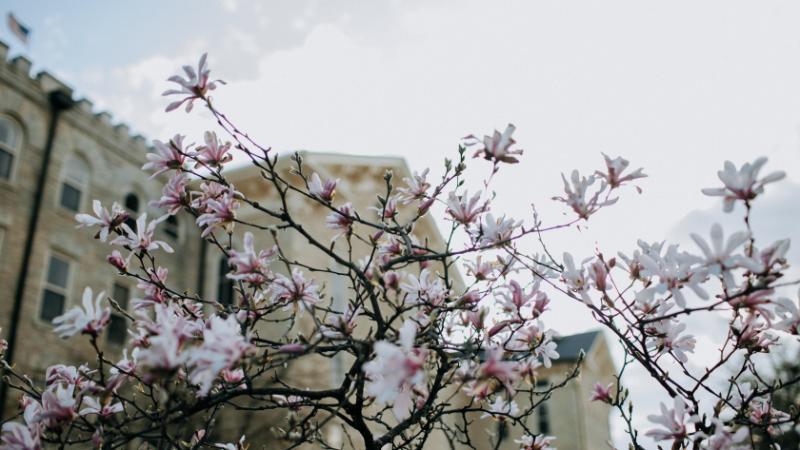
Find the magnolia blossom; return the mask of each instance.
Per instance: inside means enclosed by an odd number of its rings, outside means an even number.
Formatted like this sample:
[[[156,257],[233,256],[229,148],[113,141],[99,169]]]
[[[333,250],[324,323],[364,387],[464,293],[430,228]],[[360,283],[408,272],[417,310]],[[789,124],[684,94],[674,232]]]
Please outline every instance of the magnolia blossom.
[[[585,269],[582,264],[577,267],[571,254],[566,252],[563,254],[564,268],[561,274],[561,281],[565,283],[571,292],[575,293],[582,299],[584,303],[591,304],[591,300],[587,292],[589,288],[589,284],[587,280]]]
[[[502,135],[497,129],[491,136],[485,135],[482,141],[473,135],[465,136],[465,145],[468,147],[477,146],[478,148],[473,157],[477,157],[483,155],[484,159],[497,163],[502,162],[513,164],[519,161],[514,155],[521,155],[524,151],[520,149],[511,150],[511,147],[517,142],[511,137],[516,127],[512,124],[508,124]]]
[[[150,206],[166,209],[167,213],[171,215],[175,215],[185,206],[189,205],[189,198],[186,191],[189,181],[186,175],[181,172],[176,172],[162,189],[162,196],[159,200],[150,202]]]
[[[687,353],[693,353],[696,342],[696,340],[692,334],[683,334],[687,327],[686,323],[678,323],[675,321],[660,321],[654,323],[648,331],[656,337],[647,340],[647,344],[649,348],[656,350],[657,354],[661,354],[667,352],[672,353],[680,362],[685,363],[688,361]]]
[[[111,242],[114,245],[121,245],[129,248],[134,251],[147,252],[154,251],[160,248],[169,253],[173,252],[172,247],[164,241],[156,240],[154,238],[155,229],[160,223],[167,219],[168,215],[162,216],[147,223],[147,213],[143,213],[136,221],[136,231],[132,230],[128,224],[124,223],[121,226],[125,234],[119,236]]]
[[[408,319],[400,328],[397,345],[384,340],[376,342],[374,346],[375,358],[363,365],[363,370],[368,379],[365,389],[366,394],[375,398],[376,403],[382,405],[393,404],[392,411],[397,420],[401,421],[410,416],[414,397],[426,397],[425,383],[426,379],[424,366],[428,353],[426,349],[414,347],[417,329],[416,323]]]
[[[185,166],[187,156],[191,156],[195,154],[187,147],[185,150],[183,142],[185,136],[177,134],[167,143],[157,140],[152,141],[156,152],[148,152],[146,156],[149,162],[142,166],[142,170],[154,170],[151,179],[164,172],[171,170],[182,171],[186,169]]]
[[[236,218],[236,211],[240,205],[236,197],[236,192],[230,186],[222,195],[217,198],[210,198],[205,201],[205,208],[206,212],[198,217],[196,221],[197,225],[203,228],[201,237],[205,237],[213,232],[216,227],[223,227],[228,234],[233,231]]]
[[[116,229],[128,219],[129,215],[117,202],[113,203],[110,211],[104,208],[99,200],[93,200],[93,210],[95,216],[83,213],[78,214],[74,217],[78,223],[77,228],[86,227],[100,226],[100,229],[95,237],[105,242],[110,232]]]
[[[538,301],[547,303],[547,297],[545,293],[538,290],[538,283],[535,283],[532,289],[527,294],[524,290],[515,280],[511,280],[507,286],[507,290],[499,293],[500,304],[505,311],[517,314],[521,314],[521,310],[529,305],[533,301]]]
[[[490,417],[497,420],[502,421],[506,420],[510,418],[515,418],[520,412],[518,405],[513,399],[507,399],[498,395],[489,406],[488,411],[483,414],[480,418],[485,418]]]
[[[285,303],[287,308],[290,307],[297,311],[298,307],[308,311],[313,311],[314,306],[321,301],[319,295],[318,288],[313,280],[306,280],[302,272],[298,269],[294,267],[290,278],[282,274],[278,274],[273,282],[270,286],[270,290],[273,302],[281,302]]]
[[[702,189],[703,194],[710,196],[719,196],[723,197],[724,203],[724,212],[731,212],[736,201],[738,200],[748,202],[754,199],[758,195],[762,193],[766,184],[778,181],[784,178],[786,174],[782,171],[775,171],[762,178],[758,178],[761,169],[767,162],[767,157],[760,157],[752,163],[744,163],[741,168],[737,170],[734,164],[730,161],[726,161],[724,165],[724,169],[717,172],[718,176],[724,187],[720,188],[708,188]]]
[[[336,186],[340,180],[339,179],[331,180],[327,180],[323,183],[319,175],[315,172],[311,176],[308,186],[310,194],[326,202],[332,202],[334,198]]]
[[[556,448],[552,446],[552,441],[556,439],[555,437],[542,435],[534,436],[528,435],[524,435],[519,439],[514,441],[520,445],[520,450],[556,450]]]
[[[456,221],[466,226],[476,221],[479,216],[488,209],[486,202],[480,204],[481,198],[480,191],[470,198],[466,190],[462,195],[458,195],[454,192],[450,192],[447,202],[447,213]]]
[[[702,434],[705,438],[700,446],[704,450],[743,450],[751,447],[748,445],[738,445],[745,443],[749,435],[749,431],[747,427],[740,427],[736,430],[732,430],[725,426],[724,423],[717,418],[710,419],[714,426],[714,432],[710,435]]]
[[[687,422],[694,419],[687,410],[687,405],[681,397],[674,397],[674,407],[670,409],[664,403],[660,403],[661,415],[649,415],[648,420],[662,427],[649,430],[645,434],[652,437],[657,441],[670,440],[681,440],[688,436]]]
[[[213,447],[218,448],[225,450],[244,450],[248,448],[248,445],[245,444],[245,436],[243,435],[237,443],[215,443]]]
[[[331,212],[326,218],[326,227],[335,231],[335,235],[330,239],[333,241],[344,235],[349,235],[352,229],[354,213],[354,209],[350,203],[346,203],[334,211]]]
[[[224,143],[220,142],[215,132],[207,130],[204,134],[205,145],[196,147],[196,154],[197,162],[195,167],[205,166],[215,168],[220,168],[226,163],[233,159],[233,155],[229,153],[232,145],[228,142]]]
[[[415,171],[411,177],[404,177],[403,180],[405,182],[407,187],[403,188],[397,188],[400,194],[399,199],[403,204],[408,204],[415,200],[426,198],[427,190],[431,187],[430,183],[426,179],[429,172],[429,168],[427,168],[420,174]]]
[[[97,399],[86,395],[83,399],[83,403],[84,407],[80,410],[79,415],[83,416],[92,414],[96,414],[105,417],[111,416],[124,410],[122,403],[118,402],[114,403],[110,402],[102,403]]]
[[[439,277],[428,269],[423,269],[418,277],[412,274],[408,274],[407,281],[400,284],[400,289],[406,293],[406,301],[410,303],[423,303],[433,305],[439,305],[451,294]]]
[[[96,337],[108,325],[110,318],[110,308],[107,306],[103,307],[101,304],[105,296],[105,292],[100,292],[93,303],[93,293],[91,288],[86,287],[83,294],[82,301],[83,307],[75,307],[69,310],[64,314],[53,319],[53,324],[57,327],[53,330],[62,338],[67,338],[73,336],[78,333],[88,334]]]
[[[735,251],[750,238],[749,232],[743,231],[733,233],[725,241],[722,226],[716,223],[712,226],[710,235],[711,239],[710,245],[699,235],[692,233],[691,237],[703,253],[709,274],[722,276],[726,286],[730,289],[734,289],[736,284],[730,269],[738,267],[743,267],[755,273],[761,273],[764,269],[759,262],[743,255],[734,255]]]
[[[592,395],[590,398],[590,401],[599,401],[611,404],[613,401],[612,392],[611,394],[613,383],[609,383],[608,385],[604,386],[599,382],[594,384]]]
[[[498,383],[512,398],[516,391],[514,384],[519,378],[519,374],[517,370],[517,364],[511,361],[507,361],[503,359],[505,351],[500,346],[492,346],[487,349],[485,353],[485,358],[474,373],[475,380],[469,383],[466,388],[467,393],[479,399],[485,398],[496,391]]]
[[[663,294],[669,292],[678,306],[682,308],[686,306],[686,299],[682,291],[683,287],[689,287],[700,299],[707,299],[708,295],[701,285],[707,276],[706,270],[695,266],[700,260],[696,257],[687,253],[678,251],[677,245],[670,245],[664,255],[654,252],[640,254],[637,259],[642,268],[640,272],[640,276],[655,278],[654,282],[648,287],[636,293],[637,299],[650,298],[655,295]]]
[[[243,239],[243,251],[231,250],[229,253],[229,262],[234,268],[234,272],[226,276],[231,279],[243,281],[253,285],[260,285],[273,278],[273,274],[269,267],[274,257],[277,253],[277,248],[274,247],[268,251],[261,250],[256,253],[254,245],[254,237],[252,233],[246,232]]]
[[[41,402],[41,410],[39,414],[39,420],[45,423],[47,427],[52,428],[60,426],[61,424],[70,422],[76,418],[79,405],[75,398],[75,385],[66,385],[58,384],[42,393]]]
[[[326,339],[343,339],[352,334],[356,326],[356,322],[363,309],[359,306],[354,308],[351,303],[344,313],[332,313],[329,317],[325,324],[321,325],[320,332]]]
[[[223,319],[216,315],[207,320],[207,325],[203,332],[203,343],[189,353],[187,364],[191,369],[189,375],[191,382],[200,386],[198,394],[202,396],[207,395],[214,381],[223,369],[231,369],[245,354],[251,350],[252,346],[246,337],[242,335],[241,326],[233,315]]]
[[[629,161],[621,157],[619,157],[612,159],[604,153],[602,153],[606,164],[606,172],[596,171],[596,175],[604,179],[606,182],[612,189],[621,186],[623,183],[648,176],[643,173],[643,168],[640,168],[623,176],[622,174],[629,165]]]
[[[7,422],[2,425],[2,435],[0,438],[0,447],[4,450],[41,450],[43,447],[40,440],[40,434],[36,429],[17,422]]]
[[[490,213],[485,216],[485,220],[481,224],[480,228],[477,233],[478,240],[478,244],[487,246],[496,245],[502,245],[506,244],[511,240],[514,230],[523,223],[504,216],[496,218]]]
[[[597,211],[602,207],[608,206],[614,204],[618,199],[616,198],[600,200],[600,195],[605,189],[607,185],[604,180],[596,192],[590,196],[588,190],[594,183],[596,179],[594,175],[586,177],[581,177],[578,171],[574,170],[571,174],[570,178],[571,186],[566,177],[562,174],[565,196],[563,197],[553,197],[553,200],[561,201],[566,204],[577,214],[580,219],[588,220],[589,216]]]
[[[185,97],[169,104],[166,109],[166,113],[179,108],[182,104],[186,103],[186,113],[191,112],[195,99],[204,99],[208,92],[217,88],[216,83],[225,84],[222,80],[209,81],[210,70],[207,66],[207,55],[205,52],[201,57],[198,64],[197,70],[190,66],[182,66],[186,76],[174,75],[167,80],[176,83],[180,89],[170,89],[161,94],[164,96],[177,95]]]

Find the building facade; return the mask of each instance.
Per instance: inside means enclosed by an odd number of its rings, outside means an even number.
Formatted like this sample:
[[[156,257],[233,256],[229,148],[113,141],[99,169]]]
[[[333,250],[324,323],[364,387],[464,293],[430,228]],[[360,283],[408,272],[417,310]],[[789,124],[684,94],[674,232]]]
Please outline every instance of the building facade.
[[[0,336],[8,340],[13,365],[40,382],[48,366],[59,363],[77,364],[94,361],[95,352],[85,339],[60,340],[52,331],[52,319],[80,302],[83,289],[88,285],[97,293],[104,291],[124,308],[136,292],[135,283],[118,276],[106,260],[110,248],[85,230],[76,230],[75,213],[90,212],[93,198],[107,205],[117,201],[135,217],[146,212],[152,218],[164,213],[147,204],[149,199],[159,198],[164,179],[154,183],[142,169],[149,148],[143,136],[131,136],[127,125],[112,123],[111,114],[94,111],[90,100],[73,101],[71,88],[44,71],[32,77],[30,61],[21,56],[8,60],[8,47],[0,42],[0,288]],[[586,352],[581,378],[554,394],[537,423],[558,438],[559,449],[603,449],[608,436],[608,408],[587,402],[594,380],[609,382],[613,368],[603,336],[594,332],[591,339],[563,338],[559,350],[563,357],[548,373],[556,374],[566,369],[578,352],[564,352],[574,343]],[[201,239],[191,216],[180,214],[161,226],[156,238],[168,242],[176,252],[159,254],[159,263],[169,269],[169,282],[179,290],[222,301],[233,301],[233,287],[225,277],[228,262]],[[306,168],[328,179],[341,178],[336,201],[351,202],[357,210],[365,210],[385,187],[384,173],[391,170],[397,183],[411,172],[402,158],[352,156],[301,151]],[[288,368],[286,376],[309,388],[325,388],[341,382],[347,360],[317,360]],[[280,424],[280,416],[259,417],[231,412],[220,417],[221,428],[230,434],[245,433],[257,439],[257,446],[277,436],[270,424]],[[277,200],[269,185],[254,168],[239,168],[226,174],[238,190],[268,207]],[[317,266],[334,264],[299,237],[288,232],[278,237],[286,256]],[[288,206],[315,236],[333,233],[323,225],[327,210],[296,198]],[[126,342],[127,318],[115,312],[101,342],[107,354],[120,353]],[[414,232],[429,239],[428,246],[444,248],[434,220],[427,218],[418,224]],[[332,301],[344,302],[349,290],[340,280],[323,278],[316,281],[325,285]],[[10,390],[0,411],[16,411],[16,391]],[[265,248],[274,243],[269,233],[258,233],[255,246]],[[254,220],[264,219],[252,209],[242,208],[241,217]],[[491,434],[494,424],[476,421],[476,426]],[[513,448],[514,430],[500,448]],[[283,156],[278,165],[288,171],[292,161]],[[448,443],[434,440],[429,448],[447,448]],[[262,330],[263,334],[277,333],[283,330]],[[241,241],[241,229],[233,238]]]

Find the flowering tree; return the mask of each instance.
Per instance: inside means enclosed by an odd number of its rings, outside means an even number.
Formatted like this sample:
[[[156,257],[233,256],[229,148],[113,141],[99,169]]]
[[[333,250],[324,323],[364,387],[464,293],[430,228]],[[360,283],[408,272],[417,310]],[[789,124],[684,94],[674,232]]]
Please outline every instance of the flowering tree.
[[[782,298],[776,290],[799,282],[783,280],[788,240],[757,248],[750,226],[751,205],[780,172],[760,177],[765,158],[737,169],[730,161],[719,174],[723,187],[704,190],[705,194],[723,197],[726,213],[743,204],[742,230],[725,237],[721,226],[712,227],[709,240],[694,234],[695,253],[668,244],[640,242],[632,253],[557,256],[545,244],[548,234],[568,231],[617,201],[617,192],[644,176],[642,169],[628,171],[628,160],[605,156],[605,167],[592,174],[564,177],[564,194],[554,198],[575,212],[571,221],[546,226],[534,209],[528,222],[492,213],[489,189],[495,174],[522,156],[513,138],[514,126],[481,138],[467,136],[433,182],[427,169],[397,183],[387,172],[385,189],[370,212],[336,202],[337,180],[325,180],[308,170],[296,154],[290,176],[278,169],[276,152],[259,145],[216,108],[209,95],[222,81],[211,81],[204,55],[197,69],[185,66],[186,75],[169,78],[180,87],[164,94],[180,97],[166,111],[201,104],[215,117],[217,130],[205,133],[203,146],[188,145],[180,134],[166,142],[157,141],[143,169],[170,177],[155,205],[168,213],[151,221],[144,213],[132,225],[123,207],[94,202],[94,215],[78,214],[78,225],[98,230],[96,238],[112,246],[107,260],[124,277],[135,279],[144,295],[135,301],[131,315],[110,298],[86,288],[82,305],[54,320],[55,332],[64,338],[88,338],[97,353],[96,361],[79,366],[56,365],[48,368],[43,386],[5,365],[6,382],[22,392],[19,415],[3,425],[2,448],[37,449],[48,443],[116,448],[135,441],[161,448],[245,448],[248,440],[220,444],[214,439],[216,418],[227,410],[284,411],[282,449],[310,443],[320,448],[422,448],[434,433],[441,433],[455,445],[473,449],[483,426],[474,424],[475,414],[521,428],[520,449],[552,448],[554,438],[534,433],[527,420],[538,405],[577,374],[579,366],[545,388],[536,386],[537,371],[559,357],[553,331],[545,325],[551,295],[582,303],[619,341],[626,355],[615,383],[596,386],[592,399],[618,408],[634,448],[644,448],[632,421],[634,408],[622,376],[632,364],[644,369],[670,399],[645,434],[675,449],[750,447],[756,439],[768,440],[798,422],[798,411],[775,410],[771,397],[800,380],[764,377],[757,358],[800,333],[800,311],[795,301]],[[153,235],[160,223],[181,211],[193,215],[204,239],[226,256],[238,298],[232,305],[172,288],[157,255],[174,250]],[[348,362],[342,382],[327,389],[314,389],[282,377],[283,369],[311,358],[333,359],[343,354]],[[238,192],[224,174],[235,153],[250,162],[273,188],[280,206],[269,208]],[[713,361],[689,361],[697,344],[687,320],[691,313],[728,317],[728,327]],[[121,359],[109,358],[97,338],[109,322],[112,307],[132,320],[132,337]],[[337,264],[336,270],[286,258],[279,237],[290,229]],[[293,197],[324,207],[335,240],[311,234],[289,207]],[[415,231],[415,225],[438,208],[448,228],[443,249]],[[337,308],[314,275],[341,277],[350,288],[346,304]],[[464,183],[471,152],[487,170],[483,191],[468,194]],[[257,233],[276,235],[274,248],[256,248]],[[238,213],[243,206],[259,212],[270,224],[245,219]],[[342,428],[346,444],[330,442],[325,428]],[[539,255],[521,249],[526,239],[542,246]],[[262,332],[272,326],[287,330],[276,339]],[[242,246],[234,245],[233,232],[242,232]]]

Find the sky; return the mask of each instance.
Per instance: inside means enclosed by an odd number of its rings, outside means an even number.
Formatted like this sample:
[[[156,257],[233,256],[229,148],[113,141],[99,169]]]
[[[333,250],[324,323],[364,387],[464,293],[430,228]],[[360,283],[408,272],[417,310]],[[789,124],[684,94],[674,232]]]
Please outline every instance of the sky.
[[[719,200],[702,196],[699,189],[719,185],[716,174],[726,159],[739,165],[763,155],[771,159],[767,168],[786,170],[787,179],[769,189],[763,205],[756,203],[754,225],[764,244],[780,237],[799,237],[797,222],[800,183],[800,3],[785,1],[572,1],[370,1],[196,1],[78,2],[11,0],[1,4],[32,29],[31,44],[22,47],[4,28],[0,38],[34,61],[35,70],[48,69],[102,109],[149,138],[165,139],[178,132],[198,137],[210,124],[207,114],[164,114],[166,78],[208,51],[213,76],[229,82],[214,94],[217,102],[239,126],[280,152],[300,149],[405,157],[412,168],[440,170],[443,158],[454,156],[460,138],[471,133],[483,135],[513,122],[518,128],[515,137],[526,153],[519,164],[506,167],[495,183],[495,210],[527,218],[533,202],[548,225],[566,220],[564,207],[549,200],[561,191],[560,174],[576,168],[586,173],[603,166],[601,152],[624,156],[650,176],[639,184],[644,192],[626,191],[616,206],[595,216],[584,228],[546,237],[553,250],[569,250],[582,259],[598,249],[607,254],[633,250],[639,237],[647,241],[673,240],[691,246],[687,233],[707,235],[711,222],[720,221],[729,232],[741,228],[740,216],[722,214]],[[582,306],[556,301],[548,324],[565,334],[596,327]],[[658,406],[653,398],[642,398],[644,412]],[[641,413],[636,424],[647,425]]]

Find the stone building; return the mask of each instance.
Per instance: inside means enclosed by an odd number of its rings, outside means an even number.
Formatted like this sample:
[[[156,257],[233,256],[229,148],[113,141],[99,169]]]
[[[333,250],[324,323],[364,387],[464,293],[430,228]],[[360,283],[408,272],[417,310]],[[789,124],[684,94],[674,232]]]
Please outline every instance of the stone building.
[[[55,363],[77,364],[94,360],[94,351],[84,339],[60,340],[52,331],[51,319],[80,303],[83,287],[105,292],[123,306],[135,293],[135,283],[117,276],[106,260],[110,247],[94,238],[89,230],[75,230],[75,213],[90,211],[92,199],[100,199],[105,206],[117,201],[134,216],[147,212],[151,218],[163,214],[147,204],[160,196],[162,182],[153,182],[141,168],[149,148],[143,136],[131,136],[126,124],[113,124],[110,113],[94,111],[90,100],[72,100],[72,90],[47,72],[31,75],[31,62],[21,55],[8,60],[8,47],[0,41],[0,288],[0,336],[10,341],[7,356],[20,371],[41,382],[46,368]],[[562,357],[548,373],[559,374],[577,357],[577,348],[586,351],[582,377],[554,395],[538,422],[558,438],[559,448],[578,449],[602,448],[608,435],[608,408],[587,402],[594,380],[608,382],[614,369],[601,333],[562,338],[559,348]],[[192,217],[180,214],[160,227],[158,238],[175,247],[175,254],[159,253],[159,263],[169,269],[169,281],[175,288],[228,302],[233,296],[232,286],[225,280],[226,261],[201,239]],[[384,172],[392,170],[396,184],[411,172],[402,158],[352,156],[301,151],[307,170],[318,172],[324,179],[341,178],[337,201],[351,201],[356,209],[364,211],[384,188]],[[309,387],[328,387],[340,381],[347,361],[333,359],[289,368],[292,379]],[[258,172],[250,167],[230,170],[227,175],[239,191],[267,206],[277,200]],[[333,265],[322,252],[314,252],[302,238],[288,233],[278,236],[286,256],[319,266]],[[324,226],[325,209],[297,199],[288,205],[310,232],[324,236],[331,233]],[[108,354],[120,353],[127,339],[125,317],[115,314],[101,342]],[[231,433],[265,428],[263,421],[248,422],[229,413],[220,420]],[[431,238],[430,247],[444,247],[433,219],[427,218],[417,225],[415,233]],[[342,301],[349,289],[339,280],[322,276],[317,281],[325,286],[333,301]],[[16,411],[16,391],[8,392],[0,411]],[[257,246],[265,247],[273,243],[269,233],[258,233]],[[255,211],[244,208],[241,217],[260,221]],[[502,448],[513,448],[514,429]],[[288,170],[290,159],[284,155],[278,164]],[[491,425],[478,420],[477,425],[492,433]],[[434,443],[428,448],[448,448],[445,442]],[[241,229],[233,239],[241,240]]]

